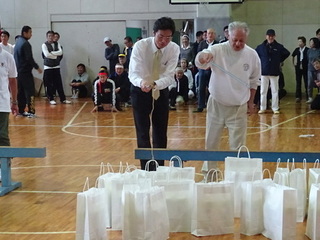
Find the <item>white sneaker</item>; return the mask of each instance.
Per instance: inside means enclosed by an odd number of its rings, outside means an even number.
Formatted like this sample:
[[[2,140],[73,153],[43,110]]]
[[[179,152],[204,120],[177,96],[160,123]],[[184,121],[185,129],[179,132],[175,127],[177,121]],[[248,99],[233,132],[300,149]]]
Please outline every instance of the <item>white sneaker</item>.
[[[52,105],[56,105],[57,104],[55,100],[51,100],[49,103]]]
[[[266,110],[260,110],[259,109],[258,114],[262,114],[266,113]]]
[[[309,104],[310,103],[312,103],[313,99],[311,98],[310,98],[305,102]]]
[[[27,117],[30,118],[36,118],[36,115],[31,113],[30,114],[29,112]]]
[[[72,102],[68,100],[65,100],[61,103],[67,104],[71,104]]]
[[[79,94],[79,92],[74,93],[71,97],[71,99],[77,99]]]

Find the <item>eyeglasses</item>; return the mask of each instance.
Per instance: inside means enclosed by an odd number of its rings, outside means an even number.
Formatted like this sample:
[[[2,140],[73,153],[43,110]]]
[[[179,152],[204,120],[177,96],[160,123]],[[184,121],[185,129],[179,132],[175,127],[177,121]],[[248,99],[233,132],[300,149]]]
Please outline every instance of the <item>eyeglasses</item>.
[[[161,34],[156,34],[157,38],[159,38],[159,40],[164,40],[168,41],[172,40],[172,36],[164,36]]]

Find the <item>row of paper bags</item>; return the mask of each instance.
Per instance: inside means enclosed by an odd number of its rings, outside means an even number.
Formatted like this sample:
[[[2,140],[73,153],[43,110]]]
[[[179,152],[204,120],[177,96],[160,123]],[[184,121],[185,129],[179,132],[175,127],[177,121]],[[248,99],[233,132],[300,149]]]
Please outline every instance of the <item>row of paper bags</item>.
[[[272,183],[271,179],[262,181],[262,159],[251,159],[249,154],[248,158],[240,158],[238,152],[238,157],[230,157],[225,159],[225,176],[233,182],[224,181],[217,183],[200,183],[194,184],[194,168],[177,168],[159,167],[157,172],[148,172],[139,170],[123,173],[117,173],[109,172],[100,176],[98,180],[98,189],[93,188],[83,193],[78,193],[78,212],[85,208],[87,213],[99,206],[104,209],[100,211],[93,210],[104,220],[98,222],[91,219],[98,219],[97,216],[89,218],[84,216],[85,214],[77,214],[77,239],[101,239],[97,237],[82,238],[82,236],[99,232],[99,236],[105,239],[106,231],[102,226],[111,227],[116,230],[123,230],[123,239],[166,239],[162,237],[170,232],[191,232],[195,235],[200,236],[233,233],[234,221],[234,216],[241,217],[241,232],[248,235],[263,233],[272,239],[290,239],[295,233],[295,220],[298,207],[297,190]],[[278,168],[276,173],[278,183],[290,176],[287,170]],[[165,196],[165,201],[156,201],[156,209],[149,200],[149,205],[143,202],[154,195]],[[86,194],[104,195],[104,199],[99,201],[107,204],[87,203],[93,199]],[[148,227],[144,227],[144,223],[135,220],[134,214],[140,214],[144,214]],[[309,213],[308,225],[309,231],[308,236],[313,239],[312,234],[315,230]],[[134,232],[149,235],[153,237],[130,238],[129,236],[135,236]],[[286,219],[277,214],[285,214],[289,220],[278,224],[274,219]],[[271,199],[267,199],[268,191],[273,191],[269,195]],[[276,214],[271,211],[277,206]],[[157,238],[156,228],[161,235]],[[271,227],[267,227],[269,218]],[[97,224],[101,226],[97,232]],[[282,199],[291,199],[288,202]],[[154,216],[156,210],[160,211]],[[282,201],[287,204],[281,205]],[[279,191],[278,195],[273,194]],[[274,205],[273,201],[279,205]],[[309,211],[314,208],[309,207]],[[82,222],[84,218],[88,220]],[[289,238],[284,238],[287,234]]]
[[[178,182],[166,183],[161,186],[152,186],[129,184],[123,186],[121,206],[120,205],[119,227],[122,231],[123,239],[145,239],[164,240],[169,236],[169,232],[190,232],[197,236],[202,236],[226,234],[234,232],[234,189],[234,184],[226,181],[206,183],[193,183],[187,180]],[[267,179],[241,183],[241,190],[240,233],[248,235],[262,234],[271,239],[295,239],[296,229],[296,221],[297,195],[295,189],[273,183],[272,179]],[[106,188],[91,188],[78,195],[77,212],[77,239],[106,239],[107,214],[108,210]],[[309,209],[306,233],[311,239],[320,239],[320,233],[318,229],[320,222],[320,185],[312,184],[309,201]]]

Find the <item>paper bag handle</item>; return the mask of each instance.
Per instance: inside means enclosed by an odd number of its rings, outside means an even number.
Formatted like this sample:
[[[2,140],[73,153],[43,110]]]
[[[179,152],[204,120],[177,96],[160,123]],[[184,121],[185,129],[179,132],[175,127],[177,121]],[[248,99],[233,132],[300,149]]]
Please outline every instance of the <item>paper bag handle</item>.
[[[314,165],[313,169],[314,168],[319,168],[319,159],[316,159]]]
[[[89,178],[87,177],[83,188],[83,192],[86,192],[84,191],[89,190]]]
[[[292,166],[291,170],[294,170],[295,168],[295,161],[293,157],[292,160]]]
[[[99,176],[100,176],[104,175],[105,171],[104,164],[102,161],[100,164],[100,169]]]
[[[110,172],[114,173],[114,170],[111,164],[109,163],[106,164],[106,165],[108,172]]]
[[[295,168],[295,160],[293,157],[292,160],[293,161],[291,170],[294,170]],[[303,164],[303,169],[306,169],[306,159],[304,158],[302,162]]]
[[[303,169],[306,169],[307,167],[306,157],[305,159],[304,157],[303,162]]]
[[[240,154],[242,148],[245,148],[247,150],[248,158],[252,158],[250,156],[249,149],[244,145],[240,146],[240,148],[238,149],[238,153],[237,157],[239,158]]]
[[[270,170],[266,168],[265,168],[262,173],[262,178],[263,180],[264,173],[267,172],[269,173],[269,178],[271,179],[272,178],[271,175]]]
[[[209,170],[206,175],[205,179],[205,183],[208,183],[208,179],[209,173],[213,172],[211,178],[211,182],[213,182],[213,178],[216,173],[216,182],[219,180],[218,175],[219,172],[221,176],[221,180],[223,180],[223,174],[221,170],[212,168],[212,169]]]
[[[127,162],[127,168],[126,166],[125,172],[131,172],[131,170],[135,170],[138,168],[134,165],[129,165]]]
[[[148,161],[147,162],[145,166],[145,170],[148,171],[149,171],[149,166],[151,162],[155,162],[156,164],[156,170],[159,166],[159,163],[154,159],[152,159]]]
[[[122,162],[123,161],[120,161],[119,166],[119,173],[123,173],[123,169],[124,169]]]
[[[279,172],[275,172],[274,175],[273,182],[279,184],[281,180],[281,176],[282,177],[280,173]],[[275,181],[276,177],[275,177],[277,173],[279,181],[277,182]]]
[[[182,168],[182,161],[180,157],[176,155],[175,155],[171,157],[169,162],[169,166],[172,167],[173,167],[173,161],[174,159],[178,160],[179,164],[179,167]]]
[[[277,160],[277,164],[276,168],[277,170],[280,164],[281,160],[279,157]],[[289,169],[290,158],[289,160],[288,158],[287,163],[287,168]]]
[[[254,181],[254,177],[256,173],[258,173],[260,172],[256,170],[259,170],[259,167],[256,167],[253,172],[252,177],[252,183]],[[263,176],[262,174],[262,178],[263,180]]]

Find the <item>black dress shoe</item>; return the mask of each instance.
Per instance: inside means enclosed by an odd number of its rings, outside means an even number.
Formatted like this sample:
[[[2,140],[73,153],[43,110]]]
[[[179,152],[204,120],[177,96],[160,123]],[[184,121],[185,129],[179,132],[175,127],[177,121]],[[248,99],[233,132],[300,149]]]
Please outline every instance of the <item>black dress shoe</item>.
[[[192,112],[196,113],[199,112],[203,112],[203,108],[198,108]]]

